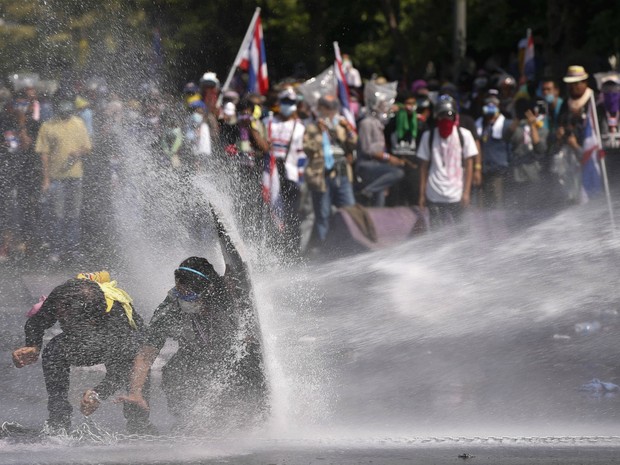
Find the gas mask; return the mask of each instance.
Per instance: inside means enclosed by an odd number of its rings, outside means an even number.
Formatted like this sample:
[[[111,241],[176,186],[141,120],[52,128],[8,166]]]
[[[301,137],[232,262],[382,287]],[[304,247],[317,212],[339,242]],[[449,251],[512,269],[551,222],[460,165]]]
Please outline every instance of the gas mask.
[[[187,293],[182,293],[178,291],[175,286],[169,293],[169,296],[176,300],[178,304],[180,309],[183,313],[194,314],[200,313],[204,307],[203,303],[201,299],[202,294],[198,294],[193,292]]]

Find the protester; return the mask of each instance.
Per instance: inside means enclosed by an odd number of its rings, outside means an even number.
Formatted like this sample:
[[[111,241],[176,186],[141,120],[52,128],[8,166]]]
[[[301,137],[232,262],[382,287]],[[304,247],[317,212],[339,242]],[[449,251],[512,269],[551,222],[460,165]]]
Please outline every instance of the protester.
[[[554,137],[559,124],[559,116],[561,112],[564,101],[560,94],[559,82],[552,78],[545,78],[542,82],[542,95],[547,105],[547,110],[545,114],[544,125],[550,137]]]
[[[360,195],[364,201],[375,207],[383,207],[385,203],[385,191],[396,184],[403,178],[404,174],[403,168],[405,164],[404,161],[385,151],[386,143],[384,132],[384,121],[386,121],[389,108],[389,103],[380,92],[372,102],[367,102],[369,106],[369,113],[358,125],[358,160],[356,164],[356,173],[360,176],[362,181]]]
[[[420,172],[420,193],[419,206],[423,208],[428,206],[431,217],[431,226],[436,227],[457,222],[461,219],[464,208],[469,207],[473,170],[473,159],[477,153],[477,148],[472,134],[467,129],[456,126],[457,114],[456,101],[449,96],[441,96],[435,108],[436,128],[430,129],[423,134],[418,151],[418,157],[421,161]]]
[[[423,126],[419,120],[419,116],[417,112],[417,98],[411,93],[401,93],[393,118],[390,119],[385,128],[386,144],[386,151],[405,161],[403,179],[394,187],[389,199],[391,205],[417,205],[419,192],[419,172],[416,159],[417,145],[421,136],[420,128]]]
[[[187,122],[184,138],[186,146],[184,159],[187,159],[187,164],[191,170],[201,171],[205,170],[210,161],[213,150],[213,140],[212,135],[216,132],[212,126],[213,120],[207,113],[208,109],[203,101],[197,100],[189,104],[191,114]]]
[[[25,325],[25,346],[13,351],[13,360],[16,367],[21,368],[37,361],[43,345],[44,332],[58,322],[62,331],[46,344],[42,356],[43,371],[48,397],[48,407],[49,417],[46,423],[49,433],[69,432],[71,427],[72,407],[68,397],[71,366],[91,366],[104,363],[106,370],[105,377],[98,385],[85,391],[80,401],[80,411],[87,416],[93,414],[104,400],[121,388],[127,388],[133,360],[141,343],[144,327],[142,320],[133,308],[130,296],[116,286],[116,281],[110,281],[106,271],[94,274],[79,275],[80,279],[71,279],[56,287],[38,309],[32,309]],[[128,403],[124,408],[124,414],[127,420],[127,431],[131,434],[151,434],[155,432],[148,419],[148,412]],[[144,395],[148,397],[148,372],[145,377]]]
[[[20,179],[18,176],[21,157],[20,122],[24,120],[24,115],[14,108],[9,97],[5,103],[5,107],[0,114],[0,132],[3,138],[0,148],[0,263],[8,260],[11,253],[15,252],[17,239],[15,235],[18,231],[14,220],[15,216],[14,212],[16,192]]]
[[[19,134],[19,158],[18,171],[16,175],[16,202],[18,229],[19,237],[16,242],[17,253],[22,256],[31,255],[40,244],[42,239],[41,216],[40,202],[41,198],[41,161],[39,156],[35,151],[35,141],[44,117],[44,106],[39,100],[36,88],[31,84],[22,91],[24,105],[20,104],[16,106],[20,123]]]
[[[305,172],[305,179],[312,194],[313,205],[315,218],[314,232],[319,243],[324,242],[329,231],[329,223],[332,206],[339,208],[354,205],[355,201],[352,183],[352,172],[351,163],[357,140],[357,136],[353,128],[347,120],[339,114],[339,104],[335,96],[327,95],[319,99],[317,108],[318,116],[317,122],[308,125],[304,137],[304,148],[308,161]]]
[[[351,59],[348,54],[342,54],[342,66],[348,86],[352,89],[356,90],[362,88],[362,80],[359,71],[354,67]]]
[[[182,125],[178,117],[171,109],[162,113],[161,120],[161,129],[159,143],[161,156],[160,161],[164,167],[169,167],[176,170],[180,169],[182,165],[181,156],[181,150],[183,146],[184,138]]]
[[[117,398],[127,404],[133,404],[145,410],[150,409],[143,390],[148,378],[148,372],[168,338],[174,339],[178,344],[178,350],[162,369],[162,387],[166,395],[169,411],[177,421],[177,429],[194,432],[211,428],[219,431],[226,426],[250,426],[251,420],[260,420],[265,410],[265,384],[259,342],[251,312],[247,277],[240,256],[224,231],[220,229],[222,248],[233,259],[224,276],[219,276],[207,259],[200,257],[190,257],[184,260],[174,272],[175,285],[153,314],[144,343],[135,360],[129,394]]]
[[[297,116],[297,95],[291,87],[287,87],[278,94],[279,108],[278,114],[274,117],[266,120],[268,139],[271,145],[271,156],[275,158],[281,199],[276,201],[271,207],[276,217],[276,221],[282,223],[282,248],[288,255],[297,256],[300,251],[301,233],[300,229],[301,219],[299,210],[301,202],[301,185],[306,162],[306,157],[303,144],[305,128]],[[278,203],[282,204],[280,213]]]
[[[47,219],[46,224],[47,239],[51,252],[48,259],[53,262],[58,262],[61,257],[66,258],[79,253],[80,239],[80,221],[82,202],[82,179],[83,175],[82,158],[88,156],[92,147],[85,125],[81,119],[73,115],[73,103],[68,100],[59,100],[57,106],[57,114],[52,120],[44,122],[38,134],[35,149],[41,156],[43,174],[42,189],[44,197],[43,209]]]
[[[542,118],[539,118],[538,109],[535,104],[528,99],[522,98],[515,101],[515,117],[510,127],[511,134],[510,138],[511,152],[512,187],[511,200],[512,205],[517,208],[535,208],[545,204],[544,192],[541,188],[544,175],[543,171],[544,159],[547,152],[547,130],[544,128]]]
[[[206,106],[207,114],[215,115],[216,119],[219,113],[218,104],[218,99],[220,92],[220,82],[215,73],[211,71],[208,71],[204,73],[199,82],[202,99]]]
[[[490,208],[503,207],[505,185],[509,177],[510,148],[509,143],[511,134],[510,130],[511,120],[507,119],[500,110],[500,101],[496,92],[490,90],[485,100],[482,112],[483,116],[476,121],[477,130],[481,141],[483,181],[482,185],[483,205]],[[475,169],[480,168],[476,165]]]
[[[560,116],[560,126],[556,134],[557,138],[562,140],[566,135],[568,144],[583,153],[587,150],[585,144],[588,139],[587,128],[592,132],[595,118],[588,116],[588,110],[592,109],[596,116],[593,96],[594,92],[588,85],[588,79],[589,75],[581,65],[568,66],[567,72],[563,79],[567,86],[569,97]],[[586,162],[590,161],[582,159],[583,171],[583,187],[588,195],[595,195],[602,190],[601,178],[596,169],[586,169],[586,165],[590,166],[598,161]]]
[[[620,75],[613,73],[602,78],[601,87],[601,93],[604,101],[596,108],[599,116],[599,125],[604,148],[607,155],[616,158],[620,151]]]

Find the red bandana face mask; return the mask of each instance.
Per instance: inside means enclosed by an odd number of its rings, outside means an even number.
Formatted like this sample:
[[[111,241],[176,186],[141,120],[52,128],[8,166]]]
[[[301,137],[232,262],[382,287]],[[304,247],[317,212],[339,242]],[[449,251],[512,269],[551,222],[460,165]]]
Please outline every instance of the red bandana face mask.
[[[453,130],[454,124],[455,126],[455,121],[452,120],[447,118],[442,118],[437,121],[437,127],[439,131],[440,137],[445,138],[449,137]]]

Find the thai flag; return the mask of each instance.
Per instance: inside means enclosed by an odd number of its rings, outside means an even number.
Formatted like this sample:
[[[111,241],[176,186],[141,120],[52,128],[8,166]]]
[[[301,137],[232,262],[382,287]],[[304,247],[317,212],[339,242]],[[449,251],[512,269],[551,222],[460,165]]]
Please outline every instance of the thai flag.
[[[582,175],[583,187],[589,195],[594,195],[600,193],[602,189],[602,178],[600,162],[599,161],[604,155],[600,141],[600,135],[598,131],[598,124],[595,101],[593,95],[588,104],[586,115],[583,144],[582,169]]]
[[[531,33],[531,29],[527,30],[526,46],[525,50],[524,57],[523,73],[527,80],[531,81],[535,80],[535,66],[534,43],[533,38]]]
[[[249,76],[248,91],[254,93],[265,95],[269,87],[267,68],[265,47],[263,37],[263,31],[260,16],[258,16],[254,25],[249,44],[242,57],[239,67],[245,70],[248,70]]]
[[[269,206],[271,214],[278,229],[282,231],[284,227],[283,216],[283,205],[280,190],[280,182],[275,155],[271,151],[263,157],[264,162],[263,166],[262,185],[262,195],[264,203]],[[268,123],[268,134],[270,140],[271,138],[271,120]]]
[[[342,113],[353,128],[356,128],[355,118],[351,109],[349,88],[342,69],[342,58],[340,52],[338,43],[334,41],[334,51],[335,55],[334,72],[336,79],[337,91]]]

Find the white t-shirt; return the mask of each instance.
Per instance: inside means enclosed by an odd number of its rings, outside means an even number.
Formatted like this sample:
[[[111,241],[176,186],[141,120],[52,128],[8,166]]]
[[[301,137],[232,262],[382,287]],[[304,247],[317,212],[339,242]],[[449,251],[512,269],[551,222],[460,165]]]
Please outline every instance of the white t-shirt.
[[[266,120],[268,138],[271,143],[273,155],[278,159],[286,159],[285,166],[287,179],[295,182],[299,182],[301,173],[303,173],[307,158],[303,147],[303,142],[305,131],[305,127],[301,121],[292,119],[285,121],[280,121],[275,118]],[[294,127],[294,133],[291,139],[291,136]]]
[[[429,143],[430,131],[426,131],[422,136],[417,153],[418,158],[430,162],[430,169],[426,189],[426,196],[429,201],[440,203],[455,203],[461,201],[464,187],[464,175],[463,158],[468,158],[476,156],[478,152],[473,136],[470,131],[464,128],[457,128],[462,132],[463,147],[461,147],[456,125],[450,136],[445,139],[441,138],[437,129],[434,129],[432,153],[432,161],[429,152]]]

